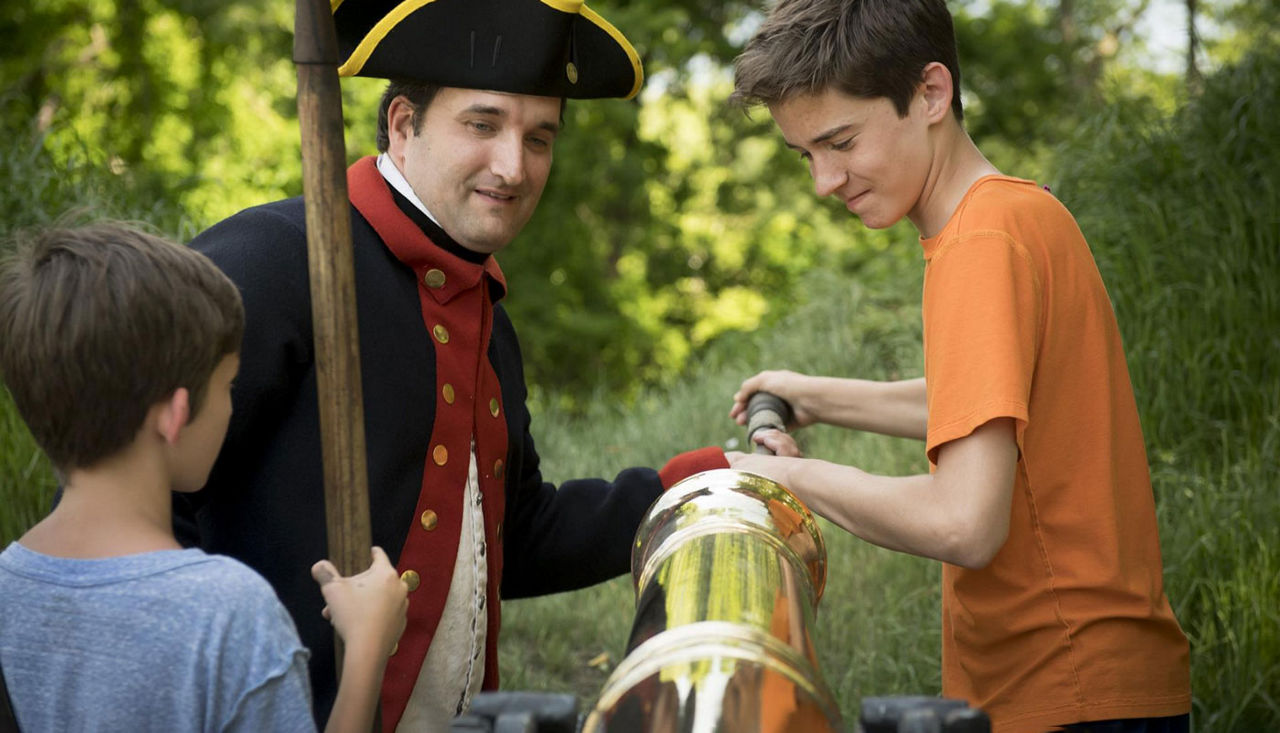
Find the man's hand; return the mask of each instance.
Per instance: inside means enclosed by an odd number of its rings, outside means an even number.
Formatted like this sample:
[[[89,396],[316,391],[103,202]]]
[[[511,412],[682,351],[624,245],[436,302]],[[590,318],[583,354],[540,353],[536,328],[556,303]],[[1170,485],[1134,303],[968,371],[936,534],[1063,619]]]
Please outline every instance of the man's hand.
[[[384,659],[390,655],[405,627],[408,604],[406,584],[402,581],[382,549],[376,546],[371,549],[372,563],[367,570],[349,577],[341,576],[334,565],[326,559],[313,564],[311,574],[318,584],[327,604],[321,613],[329,620],[348,647],[365,647],[375,651]]]

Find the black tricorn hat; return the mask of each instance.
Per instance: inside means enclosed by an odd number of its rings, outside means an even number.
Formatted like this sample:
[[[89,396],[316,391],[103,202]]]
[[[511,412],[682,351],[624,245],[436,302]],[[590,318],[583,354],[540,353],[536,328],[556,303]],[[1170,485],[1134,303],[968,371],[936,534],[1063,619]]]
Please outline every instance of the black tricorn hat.
[[[643,71],[637,52],[618,30],[579,0],[333,0],[333,11],[341,61],[339,76],[360,76],[417,81],[449,86],[568,98],[634,97],[642,85]]]

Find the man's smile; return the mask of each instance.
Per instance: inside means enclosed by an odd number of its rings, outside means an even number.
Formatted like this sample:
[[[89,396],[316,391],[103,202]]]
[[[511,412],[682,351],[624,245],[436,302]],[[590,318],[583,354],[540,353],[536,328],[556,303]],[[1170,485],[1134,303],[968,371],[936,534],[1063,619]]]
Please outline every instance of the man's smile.
[[[516,200],[517,196],[514,194],[509,194],[489,189],[475,189],[475,193],[495,201],[505,203]]]

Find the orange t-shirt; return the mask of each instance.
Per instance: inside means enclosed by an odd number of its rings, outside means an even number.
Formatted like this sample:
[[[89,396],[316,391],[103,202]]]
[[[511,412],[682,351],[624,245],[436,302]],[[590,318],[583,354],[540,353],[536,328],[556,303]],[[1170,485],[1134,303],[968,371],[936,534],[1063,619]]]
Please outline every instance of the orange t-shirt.
[[[938,236],[921,240],[926,263],[922,308],[928,409],[927,453],[935,465],[939,447],[998,417],[1014,418],[1019,451],[1008,539],[991,563],[979,571],[943,565],[943,693],[987,710],[997,733],[1021,733],[1079,721],[1174,715],[1190,711],[1189,646],[1165,597],[1155,509],[1141,428],[1115,317],[1095,262],[1073,217],[1056,199],[1031,181],[992,175],[975,182]]]

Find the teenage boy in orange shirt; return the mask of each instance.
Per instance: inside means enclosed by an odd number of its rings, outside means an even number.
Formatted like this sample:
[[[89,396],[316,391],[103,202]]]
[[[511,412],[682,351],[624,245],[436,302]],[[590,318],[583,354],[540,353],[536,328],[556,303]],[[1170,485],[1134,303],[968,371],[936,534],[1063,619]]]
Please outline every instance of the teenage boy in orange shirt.
[[[62,497],[53,512],[0,553],[0,664],[22,730],[237,731],[314,731],[306,658],[293,622],[267,582],[239,561],[179,546],[171,525],[171,492],[194,492],[204,484],[222,443],[231,413],[230,389],[238,366],[244,314],[237,289],[209,260],[195,251],[114,223],[54,230],[23,239],[0,267],[0,371],[21,415],[65,482]],[[370,731],[386,661],[405,623],[408,591],[381,549],[374,548],[371,569],[346,579],[324,559],[311,569],[327,604],[323,612],[346,642],[341,684],[326,731]]]
[[[926,263],[923,297],[925,377],[886,383],[766,371],[747,379],[735,396],[731,416],[744,423],[745,400],[755,391],[771,391],[792,403],[797,426],[818,422],[924,440],[931,472],[907,477],[876,476],[846,465],[801,457],[792,439],[775,431],[759,438],[779,456],[729,455],[733,467],[764,474],[786,485],[822,515],[869,543],[943,561],[943,693],[987,710],[998,733],[1050,730],[1186,731],[1191,703],[1187,643],[1165,596],[1153,497],[1138,415],[1113,311],[1091,253],[1071,214],[1040,185],[1003,175],[986,160],[963,129],[953,25],[943,0],[781,0],[736,62],[735,102],[767,105],[787,144],[808,161],[818,196],[835,195],[870,228],[885,228],[907,217],[918,229]]]

